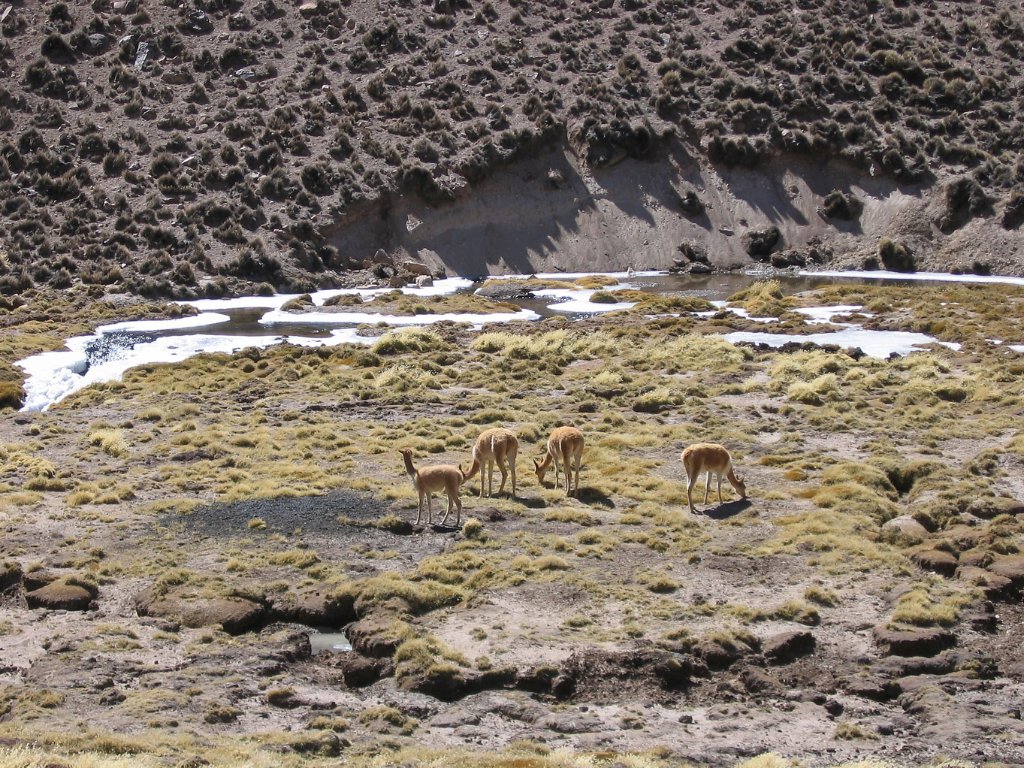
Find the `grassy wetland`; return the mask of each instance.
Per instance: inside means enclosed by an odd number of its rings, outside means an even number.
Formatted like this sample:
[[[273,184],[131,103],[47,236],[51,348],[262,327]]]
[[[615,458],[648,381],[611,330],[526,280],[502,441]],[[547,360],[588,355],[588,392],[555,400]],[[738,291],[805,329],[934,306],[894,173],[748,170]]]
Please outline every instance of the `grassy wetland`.
[[[861,306],[850,317],[874,329],[923,331],[960,349],[937,346],[882,360],[845,349],[795,344],[779,349],[731,345],[721,334],[764,324],[690,300],[648,295],[633,309],[579,322],[558,318],[469,329],[452,323],[385,332],[369,346],[277,347],[134,368],[119,381],[83,389],[41,414],[4,411],[0,426],[3,619],[0,624],[0,765],[178,765],[200,756],[214,765],[458,764],[488,766],[718,766],[1012,764],[1024,756],[1019,707],[1023,673],[1016,649],[1021,579],[1024,356],[1015,350],[1024,289],[1003,286],[837,285],[786,297],[770,281],[733,296],[732,304],[795,335],[823,329],[796,309],[830,305]],[[416,465],[468,463],[475,436],[492,425],[513,428],[519,437],[518,497],[479,498],[479,476],[464,485],[462,527],[413,527],[417,502],[398,450],[411,447]],[[21,307],[6,311],[5,364],[101,320],[70,294],[38,294],[32,317]],[[727,445],[750,496],[694,490],[699,515],[688,513],[680,450],[698,440]],[[587,437],[579,493],[572,499],[531,471],[550,430],[575,425]],[[310,655],[307,632],[343,627],[356,650]],[[140,304],[139,315],[172,311]]]

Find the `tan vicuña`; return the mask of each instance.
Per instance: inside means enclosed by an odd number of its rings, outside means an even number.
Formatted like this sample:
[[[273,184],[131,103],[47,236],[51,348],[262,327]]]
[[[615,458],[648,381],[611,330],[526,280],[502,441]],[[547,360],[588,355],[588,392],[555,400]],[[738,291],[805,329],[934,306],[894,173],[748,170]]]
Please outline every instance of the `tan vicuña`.
[[[465,479],[460,467],[453,465],[435,465],[415,468],[412,462],[412,449],[405,448],[400,450],[404,460],[405,468],[418,494],[418,511],[416,524],[420,524],[425,498],[428,515],[428,524],[432,524],[432,494],[444,492],[448,499],[448,508],[441,522],[442,526],[446,522],[454,505],[457,511],[456,527],[461,523],[461,508],[460,487]]]
[[[579,490],[579,472],[584,446],[584,437],[581,431],[573,427],[566,426],[554,429],[549,436],[547,443],[547,452],[541,461],[534,461],[538,481],[543,484],[545,474],[550,464],[554,461],[555,469],[555,486],[558,487],[560,469],[564,469],[566,494],[571,495]],[[573,466],[575,470],[575,484],[572,478]]]
[[[746,488],[743,479],[735,473],[729,451],[721,445],[713,443],[698,443],[689,446],[682,451],[681,460],[687,479],[687,499],[690,512],[696,514],[692,499],[692,489],[702,471],[707,473],[704,504],[707,504],[712,474],[717,475],[719,504],[723,503],[722,492],[722,477],[725,476],[741,498],[746,498]]]
[[[468,471],[463,472],[466,480],[470,480],[479,470],[481,474],[480,491],[481,498],[485,495],[485,475],[486,477],[486,496],[492,496],[494,466],[496,463],[501,473],[501,481],[498,491],[498,495],[504,490],[507,478],[511,473],[511,496],[515,499],[516,491],[516,462],[519,445],[517,437],[512,431],[505,428],[490,428],[480,434],[472,450],[472,463]]]

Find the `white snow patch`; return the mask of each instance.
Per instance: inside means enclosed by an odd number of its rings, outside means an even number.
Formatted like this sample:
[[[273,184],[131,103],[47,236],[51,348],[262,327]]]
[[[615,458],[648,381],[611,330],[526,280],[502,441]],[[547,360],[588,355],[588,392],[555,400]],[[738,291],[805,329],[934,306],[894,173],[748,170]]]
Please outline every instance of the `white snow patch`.
[[[763,343],[775,348],[791,342],[800,343],[810,342],[821,345],[832,344],[845,348],[860,348],[867,356],[884,359],[893,353],[904,355],[917,351],[929,344],[939,344],[954,350],[960,350],[960,344],[939,341],[925,334],[910,332],[869,330],[853,326],[836,332],[803,335],[775,334],[760,332],[734,332],[723,336],[730,343]]]

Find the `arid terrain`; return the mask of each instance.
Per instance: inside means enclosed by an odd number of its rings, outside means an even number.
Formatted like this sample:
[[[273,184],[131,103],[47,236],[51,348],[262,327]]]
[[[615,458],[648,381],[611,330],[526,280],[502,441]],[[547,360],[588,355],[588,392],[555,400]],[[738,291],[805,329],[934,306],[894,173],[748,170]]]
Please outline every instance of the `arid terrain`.
[[[133,369],[123,381],[90,387],[42,413],[7,413],[0,424],[3,615],[0,625],[0,759],[7,765],[115,765],[123,752],[131,765],[569,765],[694,766],[891,765],[1018,765],[1024,762],[1019,644],[1024,444],[1020,434],[1022,354],[1015,351],[1023,289],[1003,286],[846,286],[786,297],[770,282],[733,297],[732,305],[796,334],[825,329],[792,310],[801,306],[862,305],[870,314],[845,317],[877,329],[914,329],[956,344],[883,360],[850,350],[799,345],[773,350],[730,345],[720,333],[766,326],[691,297],[651,296],[632,310],[586,321],[556,320],[487,327],[480,334],[452,324],[386,333],[370,347],[278,348]],[[411,447],[416,465],[467,462],[477,433],[501,424],[520,435],[516,497],[478,498],[479,477],[465,484],[462,520],[432,525],[414,526],[417,502],[397,451]],[[700,439],[729,445],[750,498],[696,488],[697,515],[688,513],[679,450]],[[573,498],[531,472],[549,430],[575,424],[587,438],[579,493]],[[311,653],[310,637],[341,628],[354,650]],[[59,296],[49,310],[65,324],[80,311]]]
[[[730,0],[557,0],[392,2],[195,0],[179,3],[97,0],[93,2],[3,3],[0,25],[0,194],[0,291],[15,295],[35,286],[98,285],[150,296],[197,296],[263,290],[305,291],[344,282],[346,272],[367,262],[388,273],[409,259],[460,274],[705,265],[734,268],[759,260],[786,266],[818,263],[1022,274],[1020,224],[1024,221],[1022,87],[1024,20],[1018,3]]]
[[[387,2],[244,0],[0,2],[0,767],[388,766],[577,767],[1024,766],[1022,620],[1024,476],[1022,290],[1018,285],[838,284],[790,296],[771,278],[802,267],[1024,276],[1024,14],[1019,3],[879,0],[532,0]],[[195,310],[174,300],[410,284],[416,277],[661,270],[702,275],[754,267],[767,278],[715,308],[698,294],[644,295],[604,278],[522,285],[597,290],[593,300],[637,305],[599,317],[396,330],[366,323],[372,345],[285,346],[141,366],[39,412],[25,412],[23,360],[111,322],[181,317]],[[463,487],[461,520],[415,526],[417,500],[398,450],[412,448],[415,464],[468,463],[476,435],[498,425],[519,434],[517,494],[479,498],[479,475]],[[888,359],[837,346],[729,344],[722,335],[743,330],[798,334],[835,330],[797,308],[849,306],[834,322],[931,335],[940,344]],[[698,513],[689,512],[679,451],[698,440],[729,446],[750,498],[695,489]],[[573,498],[532,472],[551,428],[577,426],[587,438],[580,488]],[[507,311],[505,288],[481,296],[379,297],[395,314]],[[286,311],[311,312],[310,297],[298,296]]]

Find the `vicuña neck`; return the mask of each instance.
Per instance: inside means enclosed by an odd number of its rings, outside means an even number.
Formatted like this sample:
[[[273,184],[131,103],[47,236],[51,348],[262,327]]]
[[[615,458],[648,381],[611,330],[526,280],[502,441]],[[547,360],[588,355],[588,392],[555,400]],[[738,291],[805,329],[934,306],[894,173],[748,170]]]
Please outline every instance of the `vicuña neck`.
[[[411,476],[415,476],[416,470],[412,462],[411,455],[406,453],[403,457],[407,474]]]

